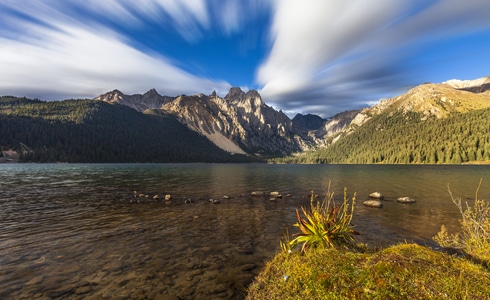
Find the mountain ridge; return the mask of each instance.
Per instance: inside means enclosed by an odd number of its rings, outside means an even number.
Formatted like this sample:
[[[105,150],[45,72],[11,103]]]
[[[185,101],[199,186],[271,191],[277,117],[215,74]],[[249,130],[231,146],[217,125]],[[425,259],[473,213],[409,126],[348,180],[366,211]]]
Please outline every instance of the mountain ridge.
[[[315,145],[313,141],[304,138],[293,130],[292,121],[283,113],[265,104],[259,93],[255,90],[243,91],[237,87],[232,87],[224,98],[218,97],[214,91],[211,95],[198,94],[189,96],[183,95],[175,97],[161,96],[153,89],[144,94],[126,95],[117,90],[112,91],[94,98],[94,100],[125,105],[140,111],[147,109],[158,109],[174,115],[187,127],[205,136],[216,145],[222,149],[231,153],[246,154],[263,157],[286,155],[299,151],[309,149]]]
[[[470,81],[455,87],[447,83],[435,84],[429,83],[417,86],[403,94],[389,99],[384,99],[371,107],[360,110],[348,125],[338,132],[324,147],[312,152],[305,152],[297,156],[278,160],[282,162],[359,163],[462,163],[474,161],[486,162],[490,160],[490,107],[490,95],[480,91],[486,88],[488,77],[481,80]],[[484,85],[478,87],[474,82]]]
[[[343,112],[327,119],[310,114],[304,115],[298,114],[292,119],[265,103],[259,93],[255,90],[244,91],[236,87],[230,88],[229,92],[223,97],[218,96],[214,90],[210,95],[200,94],[194,95],[162,96],[153,88],[143,94],[126,95],[119,90],[113,90],[87,101],[100,102],[128,107],[143,115],[164,118],[172,118],[180,124],[173,123],[172,128],[184,127],[196,133],[226,153],[253,157],[264,158],[296,156],[300,153],[315,153],[315,162],[341,162],[346,160],[339,159],[333,160],[328,158],[329,155],[350,155],[349,162],[357,161],[351,152],[359,146],[350,141],[354,137],[361,143],[367,143],[366,138],[372,137],[377,140],[382,132],[391,132],[395,135],[402,131],[393,131],[396,126],[401,126],[417,128],[424,136],[426,130],[422,125],[436,127],[446,123],[445,119],[452,120],[458,116],[458,122],[462,122],[459,131],[472,133],[471,126],[464,123],[464,116],[468,115],[474,123],[474,128],[484,123],[478,116],[486,114],[486,109],[490,108],[490,76],[473,80],[451,80],[441,83],[428,83],[417,86],[398,96],[381,100],[373,106],[357,110]],[[23,115],[57,121],[72,118],[62,110],[72,106],[85,115],[78,117],[77,122],[83,125],[92,122],[91,104],[82,110],[74,104],[77,100],[67,100],[52,104],[37,100],[30,100],[25,98],[3,97],[0,115],[5,121]],[[479,149],[482,143],[478,135],[477,149],[459,151],[460,159],[446,159],[454,154],[438,154],[445,159],[437,159],[432,161],[456,162],[460,160],[464,162],[473,157],[486,157],[486,148]],[[362,162],[405,161],[425,161],[421,158],[405,160],[399,157],[395,160],[380,158],[365,158]],[[0,144],[2,152],[11,156],[14,144]],[[377,147],[392,147],[378,142]],[[461,144],[466,142],[466,137],[459,137]],[[383,135],[386,140],[394,140],[394,137]],[[333,154],[336,147],[344,150]],[[139,133],[145,136],[154,130]],[[116,110],[112,113],[121,114],[121,110]],[[104,107],[104,111],[110,110],[110,106]],[[350,143],[348,147],[341,146],[346,143]],[[12,115],[12,111],[16,111],[17,116]],[[9,137],[15,133],[6,133]],[[141,126],[135,122],[134,127]],[[164,132],[169,128],[161,128]],[[407,136],[413,134],[404,132]],[[431,149],[432,154],[437,151]]]

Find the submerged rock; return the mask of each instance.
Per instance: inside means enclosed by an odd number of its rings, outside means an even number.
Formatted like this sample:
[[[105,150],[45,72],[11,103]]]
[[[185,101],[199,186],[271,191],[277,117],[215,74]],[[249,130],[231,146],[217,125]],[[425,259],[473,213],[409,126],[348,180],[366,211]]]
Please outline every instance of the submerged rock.
[[[261,191],[254,191],[250,194],[253,196],[265,196],[265,193]]]
[[[374,192],[370,194],[369,193],[369,198],[376,199],[384,199],[384,195],[383,195],[379,192]]]
[[[414,203],[417,201],[409,197],[401,197],[397,199],[397,202],[402,203]]]
[[[363,205],[370,207],[381,208],[383,207],[383,203],[379,200],[367,200],[363,202]]]

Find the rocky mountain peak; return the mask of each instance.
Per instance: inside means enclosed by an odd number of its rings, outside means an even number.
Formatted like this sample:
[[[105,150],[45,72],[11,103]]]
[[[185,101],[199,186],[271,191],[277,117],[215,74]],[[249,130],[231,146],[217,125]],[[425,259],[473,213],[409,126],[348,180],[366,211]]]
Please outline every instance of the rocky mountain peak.
[[[156,91],[157,90],[153,88],[151,89],[144,94],[143,95],[143,96],[150,97],[158,97],[162,96]]]
[[[128,106],[139,111],[144,111],[148,109],[158,109],[165,103],[170,101],[175,98],[166,96],[161,96],[154,88],[148,91],[142,95],[141,94],[125,95],[117,89],[107,93],[105,93],[93,99],[110,103],[116,103]]]
[[[122,92],[117,89],[113,89],[115,90],[100,95],[93,100],[95,100],[104,101],[110,103],[115,103],[119,102],[123,99],[124,95]]]
[[[296,128],[304,128],[308,130],[315,130],[320,128],[325,122],[326,121],[319,116],[310,114],[303,115],[298,113],[292,120],[293,127]]]
[[[242,88],[236,87],[231,87],[229,91],[227,95],[226,95],[224,99],[229,100],[227,101],[234,100],[239,100],[246,94],[240,89]]]

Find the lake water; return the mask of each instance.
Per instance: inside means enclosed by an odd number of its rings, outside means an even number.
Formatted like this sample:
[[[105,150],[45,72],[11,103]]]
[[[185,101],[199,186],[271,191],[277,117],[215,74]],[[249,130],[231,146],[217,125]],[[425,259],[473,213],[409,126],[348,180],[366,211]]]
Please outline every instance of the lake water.
[[[358,239],[373,246],[386,245],[407,240],[435,247],[431,239],[444,223],[451,230],[457,230],[459,214],[447,191],[448,183],[454,195],[472,203],[479,180],[484,179],[478,198],[490,200],[490,166],[368,165],[281,165],[247,164],[0,164],[0,299],[244,299],[247,286],[266,261],[279,251],[279,240],[287,230],[294,234],[295,210],[309,203],[308,193],[312,190],[324,196],[330,183],[338,201],[342,200],[343,188],[347,186],[349,195],[357,193],[356,211],[353,221],[361,235]],[[385,195],[384,207],[380,209],[364,207],[361,203],[375,190]],[[251,197],[251,191],[279,191],[284,197],[273,202],[267,197]],[[417,202],[409,205],[395,202],[401,196],[413,197]],[[169,205],[162,200],[166,193],[174,197]],[[208,199],[220,199],[220,204],[211,204]],[[154,195],[159,195],[160,200],[151,200]],[[138,195],[148,195],[149,199]]]

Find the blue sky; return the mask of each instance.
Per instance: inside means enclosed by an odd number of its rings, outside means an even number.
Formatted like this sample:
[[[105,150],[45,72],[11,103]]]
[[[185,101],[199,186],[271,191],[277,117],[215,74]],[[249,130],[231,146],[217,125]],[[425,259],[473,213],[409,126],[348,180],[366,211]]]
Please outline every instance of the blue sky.
[[[215,89],[223,98],[231,86],[258,90],[266,103],[291,115],[295,113],[314,113],[327,117],[339,112],[372,105],[381,98],[396,96],[413,86],[426,82],[441,82],[452,79],[473,79],[490,75],[490,1],[480,0],[303,0],[88,0],[1,0],[0,5],[0,95],[28,96],[48,100],[72,98],[92,98],[116,88],[127,94],[143,93],[154,87],[162,95],[210,93]]]

